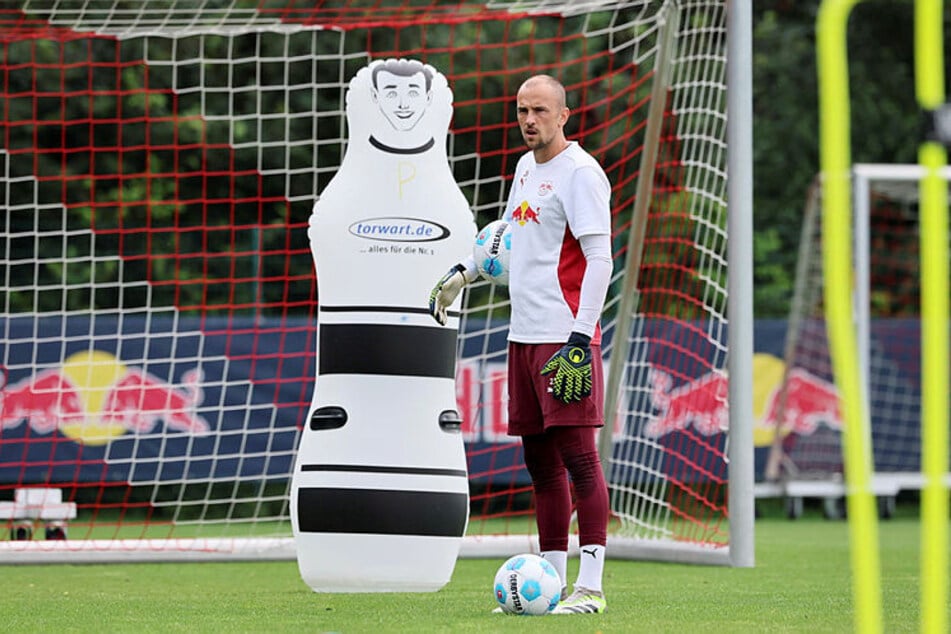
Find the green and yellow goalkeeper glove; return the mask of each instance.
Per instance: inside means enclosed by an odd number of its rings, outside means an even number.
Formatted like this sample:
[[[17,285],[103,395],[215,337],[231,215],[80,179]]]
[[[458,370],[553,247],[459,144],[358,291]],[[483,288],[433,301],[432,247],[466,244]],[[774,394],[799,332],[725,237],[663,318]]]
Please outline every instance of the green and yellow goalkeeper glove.
[[[436,284],[432,290],[429,299],[429,313],[442,325],[446,325],[448,320],[448,309],[468,281],[465,274],[465,267],[461,264],[457,264],[448,271]]]
[[[541,371],[542,376],[554,373],[550,380],[553,396],[560,401],[567,403],[581,400],[591,394],[592,388],[592,357],[590,347],[590,337],[579,333],[573,332],[564,346],[550,358]]]

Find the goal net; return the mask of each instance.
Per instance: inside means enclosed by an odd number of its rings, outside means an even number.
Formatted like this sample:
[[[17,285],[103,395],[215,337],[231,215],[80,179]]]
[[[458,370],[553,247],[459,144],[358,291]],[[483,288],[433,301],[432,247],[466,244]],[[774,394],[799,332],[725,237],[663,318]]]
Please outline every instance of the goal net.
[[[894,498],[900,491],[921,489],[921,339],[919,233],[919,183],[924,169],[916,165],[888,165],[856,164],[852,172],[853,191],[854,297],[856,333],[868,407],[873,459],[872,490],[880,498],[879,513],[887,517],[894,509]],[[791,308],[785,353],[786,375],[777,396],[776,432],[767,467],[767,477],[784,485],[788,494],[837,500],[846,495],[842,451],[842,420],[834,381],[823,313],[823,288],[821,207],[822,187],[816,182],[807,196],[793,303]],[[842,505],[827,505],[826,513],[842,513]]]
[[[522,145],[515,120],[514,93],[528,74],[548,72],[566,84],[572,115],[567,131],[601,162],[612,184],[615,273],[603,321],[609,370],[608,426],[600,442],[612,502],[612,555],[725,563],[731,538],[728,528],[726,278],[726,3],[721,0],[633,1],[360,2],[318,3],[283,0],[185,1],[27,0],[0,8],[0,69],[2,73],[0,291],[0,513],[11,539],[0,543],[3,561],[294,557],[288,499],[296,445],[309,413],[316,369],[316,287],[306,228],[314,202],[338,169],[347,145],[345,97],[349,80],[374,59],[409,56],[443,72],[455,96],[448,146],[450,164],[480,226],[499,217]],[[460,335],[457,389],[470,478],[471,513],[462,555],[531,549],[534,529],[531,489],[517,442],[505,434],[505,341],[508,302],[503,290],[482,282],[469,289]]]

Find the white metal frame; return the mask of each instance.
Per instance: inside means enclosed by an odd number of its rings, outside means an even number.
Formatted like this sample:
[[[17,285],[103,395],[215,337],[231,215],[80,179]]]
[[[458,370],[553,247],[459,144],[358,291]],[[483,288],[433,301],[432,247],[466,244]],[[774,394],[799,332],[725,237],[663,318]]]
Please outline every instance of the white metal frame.
[[[871,247],[870,208],[873,183],[877,181],[900,181],[915,186],[925,175],[925,169],[917,164],[854,164],[852,170],[852,186],[854,241],[853,258],[855,322],[860,363],[860,372],[866,387],[864,398],[868,398],[870,334],[871,328],[870,305],[870,265]],[[841,500],[846,496],[846,484],[842,479],[819,480],[799,480],[792,478],[787,480],[757,483],[754,488],[756,498],[786,497],[787,511],[792,518],[802,513],[803,498],[820,498],[824,500],[825,514],[830,517],[840,516],[842,511]],[[873,473],[870,486],[871,492],[880,498],[880,513],[887,517],[894,508],[894,498],[903,490],[922,490],[925,478],[918,472]],[[941,174],[946,180],[951,181],[951,167],[946,167]],[[947,485],[951,487],[951,474],[946,474]]]

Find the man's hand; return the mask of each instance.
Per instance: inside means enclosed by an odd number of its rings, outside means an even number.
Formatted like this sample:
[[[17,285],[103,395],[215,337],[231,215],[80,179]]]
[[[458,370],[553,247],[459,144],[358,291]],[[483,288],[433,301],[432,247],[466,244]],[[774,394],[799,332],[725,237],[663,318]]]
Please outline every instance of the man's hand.
[[[457,264],[446,273],[437,283],[431,292],[429,300],[429,313],[442,325],[447,325],[447,311],[467,282],[464,272],[466,268],[461,264]]]
[[[573,332],[564,346],[550,358],[541,371],[542,376],[554,373],[550,380],[553,396],[560,401],[567,403],[581,400],[591,394],[592,388],[592,369],[590,343],[590,337],[582,334]]]

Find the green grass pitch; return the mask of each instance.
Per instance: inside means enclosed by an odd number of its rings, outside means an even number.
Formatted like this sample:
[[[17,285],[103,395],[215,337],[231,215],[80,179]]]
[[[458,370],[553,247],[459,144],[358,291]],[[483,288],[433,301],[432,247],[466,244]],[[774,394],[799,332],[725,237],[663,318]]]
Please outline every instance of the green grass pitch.
[[[490,585],[501,560],[459,560],[450,583],[436,593],[351,594],[315,594],[301,581],[295,562],[1,566],[0,610],[4,632],[267,632],[414,633],[437,632],[610,632],[839,633],[853,631],[847,523],[806,516],[796,521],[774,518],[756,521],[756,567],[743,569],[609,560],[604,581],[610,608],[604,615],[521,617],[490,614],[494,604]],[[884,632],[919,632],[919,522],[908,514],[880,523]],[[575,560],[569,566],[569,577],[576,573]]]

